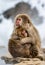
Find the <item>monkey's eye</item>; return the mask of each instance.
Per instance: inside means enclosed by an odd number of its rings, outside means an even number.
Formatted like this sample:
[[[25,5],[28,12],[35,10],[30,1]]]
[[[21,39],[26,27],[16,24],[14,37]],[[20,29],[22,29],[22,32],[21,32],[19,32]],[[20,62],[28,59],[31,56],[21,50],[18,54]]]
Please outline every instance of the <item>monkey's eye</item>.
[[[20,19],[16,19],[20,21],[22,20]]]
[[[21,19],[18,20],[21,21]]]

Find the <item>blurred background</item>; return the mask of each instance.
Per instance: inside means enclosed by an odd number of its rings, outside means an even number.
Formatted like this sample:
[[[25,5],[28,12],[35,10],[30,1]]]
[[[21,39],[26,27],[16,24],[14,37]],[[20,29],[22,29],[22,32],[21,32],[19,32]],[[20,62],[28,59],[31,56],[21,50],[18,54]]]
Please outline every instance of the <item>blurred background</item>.
[[[38,31],[41,39],[41,44],[42,48],[45,48],[45,0],[0,0],[0,46],[4,46],[7,47],[8,45],[8,41],[13,30],[14,17],[18,14],[23,13],[25,13],[29,15],[31,19],[33,24],[34,24]]]

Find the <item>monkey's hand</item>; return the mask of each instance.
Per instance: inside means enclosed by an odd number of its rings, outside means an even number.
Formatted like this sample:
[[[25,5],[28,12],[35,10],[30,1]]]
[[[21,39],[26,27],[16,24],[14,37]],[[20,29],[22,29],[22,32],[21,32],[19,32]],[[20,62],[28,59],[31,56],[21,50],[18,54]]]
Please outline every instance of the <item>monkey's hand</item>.
[[[21,45],[22,44],[29,43],[35,44],[35,43],[34,39],[30,37],[27,37],[20,40]]]

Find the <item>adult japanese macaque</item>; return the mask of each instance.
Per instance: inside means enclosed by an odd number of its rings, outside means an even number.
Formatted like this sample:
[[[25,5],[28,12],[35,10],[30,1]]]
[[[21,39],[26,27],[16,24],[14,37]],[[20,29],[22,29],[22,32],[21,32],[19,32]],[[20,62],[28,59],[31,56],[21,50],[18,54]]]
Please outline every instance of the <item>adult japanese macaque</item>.
[[[14,29],[12,33],[11,38],[10,37],[8,47],[9,51],[13,57],[21,57],[34,58],[40,58],[42,61],[43,57],[43,54],[41,48],[41,43],[39,35],[37,30],[32,23],[28,15],[24,14],[20,14],[16,16],[14,22]]]

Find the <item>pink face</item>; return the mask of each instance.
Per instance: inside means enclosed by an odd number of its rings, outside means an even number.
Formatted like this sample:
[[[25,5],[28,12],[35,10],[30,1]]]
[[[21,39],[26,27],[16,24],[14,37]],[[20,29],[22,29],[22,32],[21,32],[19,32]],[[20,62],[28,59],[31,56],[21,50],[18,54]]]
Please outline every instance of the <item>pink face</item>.
[[[27,36],[27,34],[25,30],[23,30],[22,33],[26,38]]]
[[[22,23],[22,19],[21,18],[17,18],[16,22],[16,26],[20,26]]]

